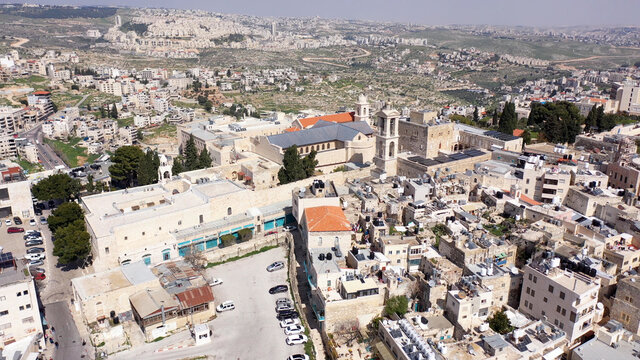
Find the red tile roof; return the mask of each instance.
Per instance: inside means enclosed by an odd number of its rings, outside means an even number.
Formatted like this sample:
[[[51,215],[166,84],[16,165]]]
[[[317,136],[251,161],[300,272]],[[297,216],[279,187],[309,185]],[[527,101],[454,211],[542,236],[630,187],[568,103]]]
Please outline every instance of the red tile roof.
[[[346,231],[351,231],[351,225],[344,214],[342,208],[335,206],[321,206],[319,207],[306,208],[304,215],[306,219],[308,230],[311,232],[323,232]]]
[[[176,295],[183,309],[188,308],[194,307],[202,304],[212,302],[214,298],[210,285],[205,285],[200,287],[191,289],[177,294]]]
[[[50,92],[46,91],[37,91],[32,94],[34,95],[50,95]]]
[[[514,129],[513,132],[513,136],[519,136],[517,137],[523,136],[521,135],[525,132],[524,131],[523,129]]]
[[[541,205],[543,204],[539,202],[534,200],[531,198],[525,195],[521,195],[520,197],[520,201],[521,200],[528,204],[533,206],[537,205]]]
[[[341,123],[352,122],[354,121],[354,112],[347,113],[340,113],[334,114],[315,117],[300,119],[298,120],[304,129],[312,126],[316,124],[320,120],[337,123]]]
[[[283,131],[288,132],[293,132],[301,130],[295,127],[291,127],[286,129]]]

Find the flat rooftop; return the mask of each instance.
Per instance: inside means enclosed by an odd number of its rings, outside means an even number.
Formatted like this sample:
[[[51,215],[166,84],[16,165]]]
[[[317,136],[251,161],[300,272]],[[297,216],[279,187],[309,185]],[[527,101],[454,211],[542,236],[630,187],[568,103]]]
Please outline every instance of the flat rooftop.
[[[363,280],[357,279],[352,280],[348,281],[341,281],[346,293],[355,293],[359,291],[373,289],[377,289],[379,286],[377,282],[372,278],[364,278]]]
[[[90,274],[75,278],[71,280],[78,294],[82,300],[86,300],[100,294],[124,288],[130,286],[152,281],[158,279],[143,262],[139,261],[131,264],[125,265],[99,273]]]
[[[627,342],[629,341],[617,341],[617,348],[614,348],[601,341],[597,338],[593,338],[575,349],[573,350],[584,360],[600,360],[605,359],[628,360],[638,360],[637,356],[635,354],[640,353],[640,343],[637,341]]]
[[[23,282],[31,280],[31,276],[27,268],[22,260],[16,259],[5,259],[0,265],[0,287],[16,283]]]

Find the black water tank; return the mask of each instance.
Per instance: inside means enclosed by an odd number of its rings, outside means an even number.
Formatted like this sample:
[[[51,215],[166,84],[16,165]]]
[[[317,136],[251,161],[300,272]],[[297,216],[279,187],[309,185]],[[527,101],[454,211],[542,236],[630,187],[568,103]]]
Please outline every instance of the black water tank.
[[[114,325],[120,324],[119,323],[119,317],[114,317],[113,320]]]
[[[365,219],[365,222],[370,222],[371,218],[371,217],[367,215]]]
[[[357,247],[353,247],[352,249],[352,253],[355,255],[357,255],[359,253],[359,249]]]
[[[110,316],[111,318],[115,318],[116,317],[116,313],[113,309],[111,312],[110,310]]]
[[[326,255],[326,259],[328,260],[332,260],[332,255],[333,257],[332,253],[327,253]]]
[[[326,258],[325,257],[324,253],[320,253],[318,257],[320,261],[322,261]]]
[[[382,212],[378,212],[378,216],[376,217],[381,218],[382,218],[383,214]]]

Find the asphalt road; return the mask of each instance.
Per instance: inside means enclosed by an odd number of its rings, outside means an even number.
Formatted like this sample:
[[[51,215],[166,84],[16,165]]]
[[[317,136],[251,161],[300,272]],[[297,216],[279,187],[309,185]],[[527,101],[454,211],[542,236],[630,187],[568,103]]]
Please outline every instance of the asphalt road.
[[[55,328],[54,341],[58,342],[59,346],[54,352],[54,359],[67,360],[89,359],[88,352],[91,348],[82,346],[82,339],[79,334],[78,330],[70,312],[67,301],[61,301],[45,305],[45,315],[50,327]]]
[[[285,342],[286,337],[276,318],[275,301],[278,297],[289,296],[288,292],[271,296],[267,289],[278,284],[286,284],[287,276],[286,269],[270,273],[266,271],[266,267],[273,262],[279,260],[286,261],[284,249],[278,248],[254,256],[218,266],[207,270],[206,276],[209,280],[214,277],[223,279],[224,284],[212,287],[216,305],[227,300],[233,300],[236,306],[235,310],[222,313],[208,324],[213,333],[211,343],[195,347],[159,352],[155,351],[185,339],[184,332],[171,337],[163,340],[159,343],[146,344],[133,350],[113,355],[113,359],[145,359],[164,360],[183,359],[206,354],[217,360],[246,360],[263,359],[284,360],[290,355],[304,352],[304,345],[288,346]]]

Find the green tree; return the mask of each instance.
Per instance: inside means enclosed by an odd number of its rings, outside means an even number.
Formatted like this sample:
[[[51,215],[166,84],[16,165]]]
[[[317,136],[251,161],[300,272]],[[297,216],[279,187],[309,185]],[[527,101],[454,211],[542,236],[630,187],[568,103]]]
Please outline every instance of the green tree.
[[[159,161],[158,156],[156,152],[148,149],[146,153],[141,157],[138,164],[138,168],[136,172],[137,176],[137,181],[138,185],[147,185],[155,183],[158,181],[158,173]]]
[[[198,168],[202,169],[211,167],[212,160],[206,146],[205,146],[198,156]]]
[[[515,105],[511,102],[507,102],[504,107],[503,111],[500,116],[498,126],[498,130],[503,133],[511,135],[513,134],[513,130],[517,128],[517,115],[515,111]]]
[[[498,111],[499,110],[495,109],[494,110],[492,118],[492,125],[498,125],[499,120]]]
[[[122,146],[116,150],[112,158],[113,164],[108,168],[111,176],[112,182],[115,186],[122,188],[130,187],[135,185],[137,176],[137,172],[140,161],[140,159],[144,157],[144,152],[139,148],[135,146]]]
[[[213,103],[209,100],[207,100],[204,105],[204,107],[207,112],[211,112],[213,108]]]
[[[58,262],[62,264],[68,264],[75,263],[84,259],[90,254],[91,248],[90,236],[86,229],[84,219],[78,219],[64,227],[58,228],[55,232],[55,237],[53,255],[58,256]]]
[[[100,116],[101,118],[105,118],[107,115],[106,111],[104,106],[101,106],[99,110],[100,112]]]
[[[531,138],[531,134],[529,130],[527,129],[525,129],[522,135],[523,143],[528,145],[529,144],[530,144],[532,140]]]
[[[225,234],[220,237],[223,247],[232,246],[232,245],[236,244],[236,237],[231,234]]]
[[[71,90],[79,90],[79,86],[77,84],[73,84],[72,86],[71,84]]]
[[[247,228],[248,229],[242,229],[238,231],[238,238],[241,242],[245,242],[251,239],[253,235],[253,234],[252,230]]]
[[[72,178],[66,174],[54,174],[40,181],[32,187],[32,192],[35,197],[41,201],[58,200],[62,200],[67,201],[73,197],[77,197],[81,187],[80,181]]]
[[[406,296],[400,295],[398,296],[390,297],[387,302],[384,308],[384,312],[389,316],[395,313],[396,314],[401,317],[408,312],[408,300]]]
[[[283,165],[278,173],[278,178],[281,184],[285,184],[307,178],[306,172],[299,154],[297,146],[293,145],[285,150],[283,158]]]
[[[54,210],[48,218],[48,226],[52,233],[55,233],[58,228],[64,227],[68,225],[77,220],[83,220],[83,212],[81,208],[77,203],[73,202],[66,202],[61,204],[58,208]]]
[[[114,103],[111,109],[110,113],[110,117],[115,118],[113,119],[118,119],[118,111],[115,103]]]
[[[476,124],[478,122],[480,118],[479,117],[479,113],[477,105],[474,109],[473,116],[473,120]]]
[[[136,135],[136,136],[138,140],[143,140],[144,136],[142,129],[138,129]]]
[[[86,191],[90,193],[94,193],[95,189],[94,179],[92,174],[89,174],[87,177],[87,183],[85,187]]]
[[[584,131],[588,132],[592,129],[597,127],[598,123],[597,115],[598,109],[597,111],[598,106],[594,105],[590,110],[585,120],[585,124]]]
[[[184,152],[184,166],[187,171],[198,169],[199,163],[198,155],[198,151],[194,140],[193,135],[190,135],[189,139],[185,145]]]
[[[488,320],[490,328],[496,332],[503,335],[510,332],[514,329],[510,322],[509,318],[507,316],[504,311],[497,312]]]
[[[316,160],[317,151],[313,150],[310,153],[302,159],[302,166],[305,172],[306,176],[305,178],[312,177],[315,173],[315,169],[318,164],[318,160]]]
[[[200,92],[202,85],[200,81],[196,80],[192,83],[193,90],[196,92]]]
[[[173,161],[172,169],[172,173],[175,175],[177,175],[183,172],[184,172],[185,169],[184,168],[182,159],[180,157],[176,157]]]

